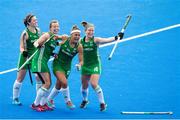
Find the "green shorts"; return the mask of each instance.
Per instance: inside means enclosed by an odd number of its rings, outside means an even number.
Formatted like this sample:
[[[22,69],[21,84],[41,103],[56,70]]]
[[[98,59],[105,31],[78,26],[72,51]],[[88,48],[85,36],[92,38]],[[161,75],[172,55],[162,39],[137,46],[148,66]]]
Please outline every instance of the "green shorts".
[[[53,61],[53,67],[52,65],[53,69],[54,76],[55,75],[57,74],[55,74],[57,71],[62,72],[65,74],[66,78],[68,78],[71,71],[71,68],[68,68],[63,65],[61,65],[61,63],[56,60]]]
[[[32,60],[31,68],[32,72],[35,72],[33,73],[38,72],[50,72],[49,68],[48,67],[48,62],[46,61],[40,60],[42,61],[38,61],[38,59],[34,58]]]
[[[86,66],[83,65],[81,69],[81,74],[84,75],[98,74],[101,74],[101,64],[94,64],[96,65]]]
[[[20,52],[19,57],[17,68],[19,69],[25,62],[27,58],[24,57],[22,53],[21,54]],[[28,64],[27,64],[22,68],[24,69],[28,69],[28,65],[27,67]],[[31,64],[31,61],[28,63]],[[30,66],[31,66],[31,65],[30,64]]]

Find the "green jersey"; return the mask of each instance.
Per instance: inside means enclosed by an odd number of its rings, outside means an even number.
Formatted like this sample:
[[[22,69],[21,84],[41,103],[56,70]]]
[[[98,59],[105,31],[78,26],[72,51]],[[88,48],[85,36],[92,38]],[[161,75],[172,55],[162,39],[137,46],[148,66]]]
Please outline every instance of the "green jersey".
[[[81,43],[83,47],[83,63],[82,70],[82,74],[100,74],[101,72],[101,67],[99,55],[98,51],[98,47],[94,41],[94,37],[92,38],[87,42],[85,40],[85,36],[82,40],[81,38]]]
[[[36,28],[36,33],[32,33],[27,27],[26,31],[28,35],[29,38],[28,38],[26,42],[27,46],[27,50],[30,57],[33,53],[34,53],[37,48],[35,47],[33,46],[35,45],[33,45],[36,40],[39,39],[40,35],[37,29]]]
[[[27,27],[26,31],[28,35],[28,39],[26,41],[26,45],[25,45],[27,49],[28,53],[28,56],[30,56],[34,53],[37,48],[35,48],[33,44],[34,44],[34,43],[40,36],[39,32],[38,31],[36,27],[36,33],[31,32]],[[20,53],[18,63],[18,68],[21,67],[26,60],[28,58],[26,58],[21,54],[23,53]],[[23,68],[26,69],[27,69],[27,65]],[[31,65],[31,60],[30,63]]]
[[[71,47],[70,44],[70,38],[71,40],[70,36],[61,46],[58,54],[58,58],[56,59],[54,59],[53,64],[53,69],[54,73],[57,71],[61,71],[65,73],[66,75],[67,78],[70,72],[72,60],[74,56],[78,53],[78,43],[75,47]]]
[[[53,39],[53,37],[43,45],[36,54],[32,60],[32,72],[49,72],[48,64],[47,64],[56,46],[57,45],[56,40]],[[50,38],[53,34],[49,32],[50,36]]]

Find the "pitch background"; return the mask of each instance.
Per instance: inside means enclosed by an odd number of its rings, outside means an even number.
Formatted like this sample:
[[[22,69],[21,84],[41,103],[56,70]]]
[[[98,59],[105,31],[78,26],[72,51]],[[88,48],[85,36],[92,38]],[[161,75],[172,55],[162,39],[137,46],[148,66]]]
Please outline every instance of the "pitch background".
[[[71,98],[76,106],[76,109],[72,111],[66,108],[62,95],[60,94],[55,98],[56,108],[53,112],[43,112],[41,113],[31,110],[29,106],[33,101],[35,97],[35,85],[31,86],[27,75],[23,83],[23,85],[20,99],[23,104],[21,107],[12,105],[12,88],[14,81],[16,78],[16,71],[0,74],[0,118],[3,119],[84,119],[130,119],[134,118],[139,119],[153,119],[157,118],[162,119],[180,118],[180,47],[179,37],[180,31],[180,27],[147,36],[119,44],[111,61],[107,60],[113,46],[109,46],[101,48],[99,50],[102,62],[102,74],[100,80],[100,84],[103,90],[108,107],[107,112],[99,112],[99,104],[94,91],[90,88],[89,98],[90,102],[86,110],[79,109],[79,105],[81,101],[80,86],[80,75],[74,66],[77,62],[77,56],[73,61],[73,65],[71,74],[68,80],[71,94]],[[130,13],[133,17],[125,33],[125,38],[180,23],[180,0],[94,0],[31,0],[27,1],[17,0],[1,0],[0,5],[0,71],[8,70],[16,67],[19,51],[19,41],[20,33],[24,30],[23,19],[28,13],[32,13],[36,15],[38,19],[39,26],[42,31],[48,31],[49,23],[52,19],[57,19],[60,23],[60,34],[69,34],[72,25],[77,24],[83,32],[83,29],[80,25],[80,21],[85,20],[94,23],[96,27],[95,30],[95,36],[108,37],[116,35],[120,30],[125,20],[125,16]],[[121,115],[120,111],[173,111],[174,115]],[[56,79],[52,73],[52,79],[53,83],[51,87],[52,88]],[[49,66],[51,69],[51,62],[49,62]],[[82,31],[82,37],[84,34]]]

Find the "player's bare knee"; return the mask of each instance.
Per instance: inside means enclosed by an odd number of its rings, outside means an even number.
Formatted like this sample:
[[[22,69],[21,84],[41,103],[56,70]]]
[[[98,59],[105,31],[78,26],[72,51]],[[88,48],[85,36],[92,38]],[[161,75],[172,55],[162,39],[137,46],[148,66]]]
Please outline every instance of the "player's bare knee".
[[[36,73],[35,75],[36,81],[40,82],[41,81],[38,75]]]
[[[92,81],[91,85],[94,90],[98,85],[97,83],[93,83]]]

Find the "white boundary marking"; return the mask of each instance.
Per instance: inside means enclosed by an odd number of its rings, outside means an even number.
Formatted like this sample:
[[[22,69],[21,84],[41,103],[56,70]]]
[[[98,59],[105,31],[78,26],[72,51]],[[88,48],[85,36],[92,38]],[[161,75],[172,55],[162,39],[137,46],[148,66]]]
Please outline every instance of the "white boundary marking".
[[[119,43],[131,40],[142,37],[146,36],[160,32],[175,28],[180,27],[180,24],[178,24],[170,26],[155,30],[141,34],[137,35],[127,38],[123,39],[118,42]],[[103,47],[108,46],[114,44],[115,44],[116,41],[113,42],[101,45],[100,47]]]
[[[180,27],[180,24],[176,24],[174,25],[162,28],[148,32],[141,34],[137,35],[127,38],[120,40],[118,43],[124,42],[138,38],[139,38],[150,35],[164,31],[179,27]],[[16,69],[18,68],[14,68],[0,72],[0,75],[3,74],[14,71],[18,70]],[[102,47],[111,46],[109,45],[115,44],[116,40],[115,42],[108,43],[101,45],[100,44],[100,49]],[[54,59],[52,58],[48,61],[52,61]]]
[[[14,69],[11,69],[0,72],[0,74],[4,74],[10,72],[17,70],[17,68],[12,68]]]

